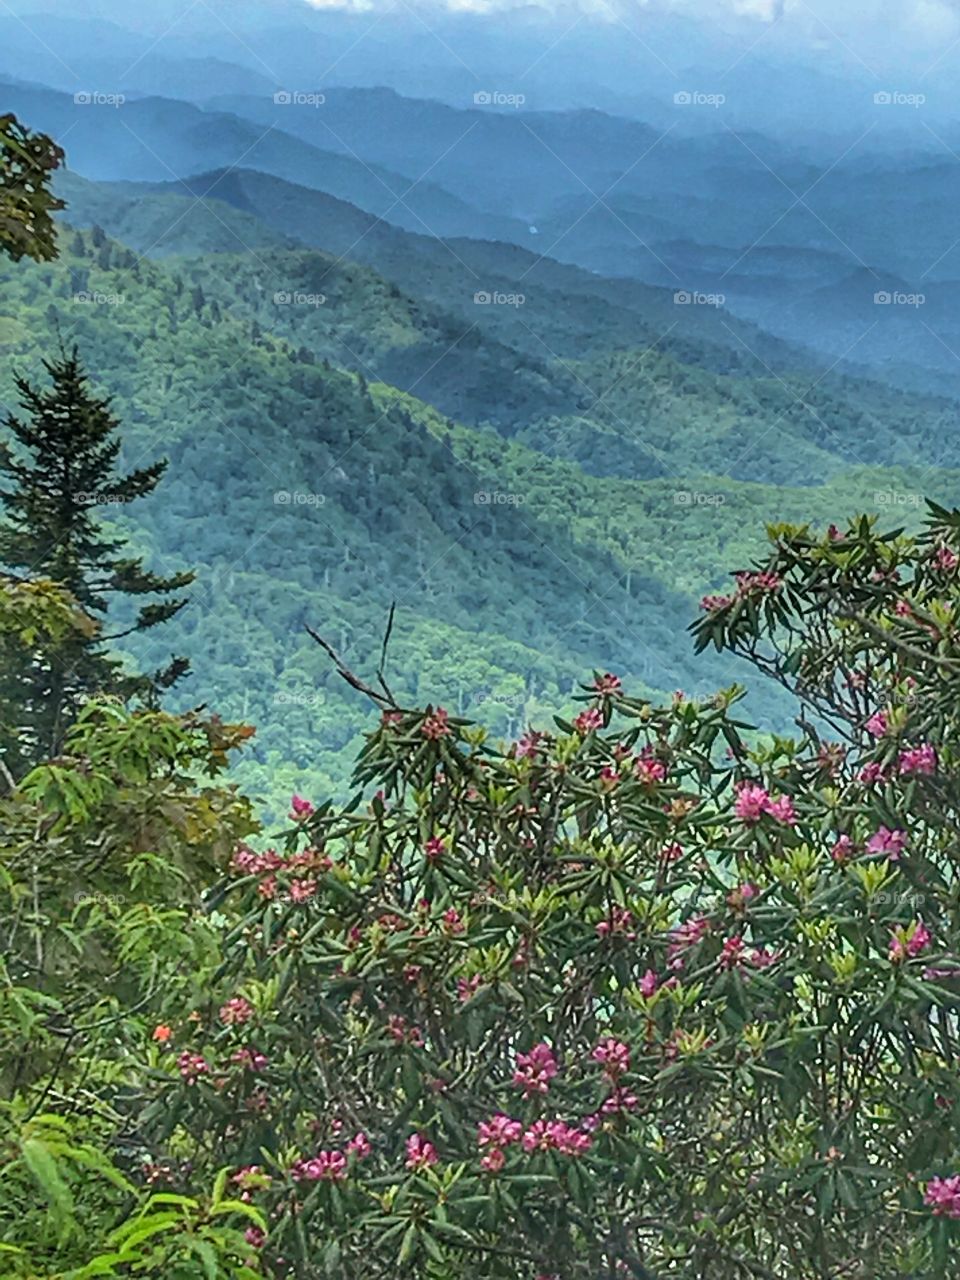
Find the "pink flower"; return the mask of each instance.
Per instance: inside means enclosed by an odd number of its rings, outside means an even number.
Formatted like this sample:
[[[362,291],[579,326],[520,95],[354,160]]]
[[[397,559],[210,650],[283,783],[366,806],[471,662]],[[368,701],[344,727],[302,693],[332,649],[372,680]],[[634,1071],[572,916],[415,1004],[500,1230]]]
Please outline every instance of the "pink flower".
[[[766,810],[769,815],[785,825],[794,826],[797,820],[791,797],[784,795],[769,802]]]
[[[752,573],[748,572],[738,573],[736,577],[738,594],[769,593],[775,592],[781,585],[781,580],[776,573],[769,571],[763,571]]]
[[[637,779],[645,785],[651,785],[663,781],[666,776],[666,769],[664,764],[655,758],[651,748],[647,747],[640,753],[635,762],[634,768]]]
[[[306,820],[314,811],[314,807],[312,803],[297,794],[293,794],[291,801],[291,818],[295,821],[300,822]]]
[[[266,1238],[265,1232],[259,1227],[252,1225],[245,1230],[244,1237],[246,1243],[255,1248],[261,1248],[265,1242]]]
[[[731,936],[725,940],[722,946],[719,962],[721,967],[725,969],[738,968],[742,965],[745,959],[745,946],[743,938],[738,936]]]
[[[734,597],[729,595],[723,595],[714,594],[710,595],[706,595],[701,599],[700,604],[701,609],[710,612],[718,612],[730,606],[734,602]]]
[[[255,1073],[261,1072],[269,1062],[266,1055],[251,1047],[245,1047],[236,1051],[231,1057],[231,1061]]]
[[[197,1083],[199,1076],[209,1074],[209,1065],[201,1055],[193,1054],[186,1051],[179,1055],[177,1062],[179,1073],[186,1083],[192,1085]]]
[[[860,772],[859,779],[863,784],[868,786],[884,781],[886,777],[886,773],[882,765],[879,762],[873,761],[867,763]]]
[[[630,928],[634,919],[633,915],[628,909],[613,905],[611,909],[610,919],[599,922],[596,926],[596,932],[599,937],[605,937],[611,934],[622,934],[629,940],[634,940],[637,934]]]
[[[871,716],[866,722],[865,727],[867,732],[874,737],[882,737],[886,735],[888,731],[888,722],[886,714],[882,711],[878,711]]]
[[[899,963],[908,958],[917,958],[929,945],[933,937],[922,921],[918,920],[906,929],[898,929],[891,937],[889,945],[889,958],[894,963]]]
[[[844,862],[852,855],[854,848],[853,843],[849,835],[845,834],[841,834],[837,838],[832,848],[832,856],[835,861],[840,862]]]
[[[620,691],[622,687],[622,682],[619,676],[607,673],[596,678],[594,685],[595,690],[602,695],[611,695]]]
[[[770,798],[768,792],[761,786],[744,782],[737,784],[737,796],[734,808],[737,817],[749,824],[756,823],[768,809]]]
[[[219,1010],[219,1016],[224,1025],[241,1025],[249,1021],[253,1014],[253,1009],[247,1000],[242,997],[234,997],[227,1001]]]
[[[439,1162],[435,1146],[420,1133],[412,1134],[407,1140],[406,1145],[407,1158],[406,1167],[413,1170],[421,1171]]]
[[[901,775],[932,775],[936,773],[938,761],[936,751],[932,744],[926,743],[915,747],[906,749],[899,755],[898,770]]]
[[[544,1094],[548,1092],[549,1083],[557,1074],[558,1070],[556,1060],[549,1045],[542,1041],[536,1045],[526,1054],[518,1054],[513,1079],[514,1084],[523,1087],[526,1097],[538,1092]]]
[[[631,1111],[637,1107],[639,1100],[636,1095],[619,1087],[614,1087],[608,1097],[602,1105],[601,1110],[603,1114],[614,1114],[623,1111]]]
[[[667,954],[671,969],[682,969],[683,963],[682,952],[695,945],[706,935],[710,927],[709,921],[703,915],[694,915],[673,930],[671,941],[668,945]]]
[[[566,1155],[577,1156],[588,1150],[592,1144],[589,1134],[572,1128],[561,1120],[547,1121],[540,1119],[527,1129],[522,1138],[523,1149],[529,1153],[554,1149]]]
[[[437,707],[433,713],[426,716],[421,725],[421,732],[426,739],[435,740],[451,735],[452,729],[448,722],[449,714],[443,707]]]
[[[322,1150],[315,1157],[305,1160],[297,1159],[291,1167],[291,1175],[295,1181],[341,1181],[347,1176],[347,1159],[340,1151]]]
[[[607,764],[601,770],[599,776],[601,784],[605,789],[609,790],[617,786],[621,782],[621,778],[619,770],[615,765]]]
[[[459,1001],[465,1004],[475,995],[481,984],[482,977],[479,973],[468,978],[461,978],[457,979],[457,992]]]
[[[604,1073],[614,1080],[630,1068],[630,1050],[627,1044],[612,1038],[606,1038],[599,1043],[594,1050],[592,1056],[594,1060],[603,1066]]]
[[[934,559],[934,566],[945,571],[949,571],[955,568],[958,563],[958,557],[950,548],[942,544],[938,546]]]
[[[516,754],[517,758],[533,757],[542,747],[542,740],[544,735],[540,731],[529,730],[518,742],[516,746]]]
[[[924,1198],[924,1203],[931,1207],[935,1216],[943,1216],[953,1218],[960,1218],[960,1175],[954,1175],[946,1178],[934,1177],[929,1181]]]
[[[905,831],[899,830],[891,830],[882,824],[866,844],[867,851],[884,854],[892,861],[898,861],[906,844],[907,836]]]
[[[443,913],[442,920],[445,927],[453,934],[459,934],[464,932],[465,926],[456,908],[450,907]]]
[[[478,1145],[482,1147],[486,1146],[503,1147],[520,1141],[523,1131],[521,1123],[499,1112],[491,1117],[489,1121],[478,1123]]]
[[[437,863],[446,851],[443,839],[435,836],[427,840],[423,847],[427,861],[431,863]]]
[[[781,953],[770,951],[767,947],[754,949],[747,958],[749,963],[753,966],[760,969],[766,968],[772,966],[780,957]]]
[[[574,720],[574,726],[578,733],[584,736],[601,727],[603,722],[602,712],[596,707],[589,707],[579,714]]]
[[[639,990],[642,996],[648,999],[654,995],[658,988],[659,984],[659,980],[657,975],[652,969],[648,969],[644,974],[639,983]]]
[[[370,1142],[365,1133],[359,1132],[347,1142],[346,1147],[347,1154],[355,1154],[359,1160],[370,1154],[372,1147]]]
[[[501,1171],[504,1166],[506,1158],[502,1149],[498,1147],[493,1147],[483,1155],[480,1161],[481,1168],[490,1173],[497,1173]]]
[[[289,893],[291,901],[295,903],[302,903],[309,900],[316,894],[317,888],[317,881],[312,878],[302,878],[291,881]]]

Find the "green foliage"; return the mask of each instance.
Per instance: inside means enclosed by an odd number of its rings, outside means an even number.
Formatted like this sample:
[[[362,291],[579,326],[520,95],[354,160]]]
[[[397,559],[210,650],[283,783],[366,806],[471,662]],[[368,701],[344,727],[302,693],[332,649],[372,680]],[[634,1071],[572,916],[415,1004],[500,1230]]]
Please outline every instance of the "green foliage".
[[[11,114],[0,115],[0,252],[16,260],[27,257],[40,261],[57,257],[56,232],[52,214],[64,208],[64,202],[52,194],[50,185],[53,174],[63,161],[64,153],[50,138],[27,129]]]
[[[746,435],[783,409],[783,388],[755,363],[688,340],[658,371],[669,411],[642,429],[671,444],[670,473],[658,479],[592,475],[558,454],[566,436],[543,421],[537,440],[523,428],[536,406],[526,390],[510,409],[512,380],[569,384],[562,368],[534,374],[521,349],[480,340],[449,371],[448,389],[474,387],[463,414],[478,416],[485,400],[516,438],[452,422],[418,397],[433,387],[422,381],[411,394],[337,366],[380,367],[408,384],[470,325],[453,323],[454,282],[440,275],[444,315],[403,295],[373,273],[302,253],[271,257],[258,294],[253,270],[234,256],[155,264],[94,232],[67,238],[61,263],[11,271],[2,278],[0,346],[26,368],[56,342],[55,321],[68,328],[124,425],[121,459],[128,468],[168,455],[170,471],[155,501],[103,507],[104,523],[159,572],[199,570],[191,604],[166,627],[122,641],[139,670],[159,668],[173,650],[189,658],[194,675],[176,696],[258,724],[257,743],[238,769],[243,785],[277,815],[293,789],[341,796],[366,723],[362,701],[339,681],[302,627],[311,623],[358,667],[379,651],[389,605],[398,604],[388,666],[392,686],[410,703],[442,702],[459,713],[480,715],[496,737],[516,736],[525,722],[568,707],[580,673],[598,663],[619,670],[638,692],[684,688],[693,696],[739,677],[735,663],[692,661],[682,634],[695,599],[729,567],[758,553],[764,519],[827,519],[838,507],[875,505],[877,492],[915,493],[928,479],[921,468],[838,468],[835,455],[820,457],[830,481],[815,487],[786,488],[703,474],[702,452],[723,396],[751,411],[725,410],[730,451],[746,453]],[[867,443],[897,437],[905,457],[922,458],[928,435],[943,437],[942,406],[847,382],[842,396],[828,377],[836,438],[864,458]],[[562,312],[554,290],[527,320],[568,363],[570,350],[594,351],[587,330],[596,319],[601,342],[628,344],[641,321],[633,311],[615,327],[610,307],[588,299]],[[772,689],[751,691],[751,715],[768,723],[787,724],[790,704]],[[323,306],[274,305],[273,290],[309,287],[331,295]],[[955,478],[946,470],[933,481],[933,496],[947,501]],[[512,320],[506,337],[544,348]],[[689,391],[669,391],[669,379],[682,373]],[[606,436],[608,457],[618,456],[619,436]],[[515,500],[477,502],[478,493]]]
[[[477,728],[440,708],[407,709],[378,694],[385,710],[358,763],[355,801],[344,807],[295,802],[276,848],[236,850],[232,889],[215,893],[216,915],[226,917],[220,965],[203,991],[156,1001],[157,1026],[128,1106],[177,1195],[226,1166],[237,1193],[262,1208],[269,1227],[262,1253],[273,1276],[400,1277],[662,1276],[923,1277],[949,1276],[960,1211],[948,1190],[960,1164],[953,1051],[960,929],[955,890],[957,633],[960,513],[937,509],[921,537],[882,534],[858,519],[847,533],[814,540],[803,529],[773,529],[774,561],[738,579],[738,615],[758,646],[785,625],[802,660],[799,693],[822,718],[826,668],[861,674],[841,744],[803,722],[800,737],[749,745],[735,710],[740,690],[657,709],[605,675],[584,688],[581,713],[502,752]],[[851,684],[836,688],[838,715]]]
[[[126,504],[151,493],[167,465],[161,462],[120,475],[115,468],[121,445],[114,435],[118,424],[105,401],[92,394],[75,349],[43,364],[53,387],[42,391],[23,378],[15,380],[26,419],[10,415],[5,423],[14,444],[0,443],[0,473],[11,486],[0,493],[6,519],[0,527],[0,561],[11,569],[44,574],[55,581],[91,616],[106,617],[111,599],[172,593],[193,581],[190,572],[163,577],[145,570],[141,557],[123,556],[124,540],[106,532],[99,517],[106,504]],[[187,666],[181,658],[149,677],[134,677],[123,671],[121,660],[104,652],[105,636],[98,630],[72,628],[59,634],[55,643],[30,650],[28,662],[23,661],[23,647],[0,665],[0,702],[20,706],[19,724],[0,739],[0,757],[16,777],[32,764],[57,752],[83,698],[92,693],[110,692],[151,697],[183,676]],[[120,635],[142,632],[174,617],[186,601],[142,605],[128,626],[121,626]]]

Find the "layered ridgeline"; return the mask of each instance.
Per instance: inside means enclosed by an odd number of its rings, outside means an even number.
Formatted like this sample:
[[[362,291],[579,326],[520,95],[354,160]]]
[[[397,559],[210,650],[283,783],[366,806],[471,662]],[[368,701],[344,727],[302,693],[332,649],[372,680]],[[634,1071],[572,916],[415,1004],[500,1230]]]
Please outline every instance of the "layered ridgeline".
[[[257,744],[245,780],[274,801],[296,789],[314,794],[341,790],[367,713],[303,629],[312,624],[363,674],[375,669],[390,602],[398,602],[386,673],[399,696],[478,714],[504,735],[563,708],[575,683],[590,666],[617,669],[641,689],[702,694],[735,676],[735,669],[692,658],[685,629],[702,591],[720,583],[725,568],[748,559],[767,519],[830,519],[845,509],[877,505],[877,493],[908,502],[923,489],[945,498],[955,482],[949,472],[929,477],[954,407],[826,377],[796,403],[819,374],[775,372],[741,350],[693,340],[657,345],[639,310],[617,309],[599,292],[558,315],[559,290],[532,294],[522,307],[427,303],[365,266],[263,240],[250,250],[149,261],[98,232],[65,232],[59,263],[3,269],[0,334],[5,366],[33,374],[58,335],[75,342],[123,421],[129,465],[166,454],[172,462],[162,490],[134,513],[110,506],[104,517],[124,524],[158,570],[200,569],[192,603],[140,659],[158,663],[172,651],[189,655],[196,671],[181,697],[257,723]],[[604,338],[582,341],[596,317]],[[13,403],[8,372],[0,396]]]

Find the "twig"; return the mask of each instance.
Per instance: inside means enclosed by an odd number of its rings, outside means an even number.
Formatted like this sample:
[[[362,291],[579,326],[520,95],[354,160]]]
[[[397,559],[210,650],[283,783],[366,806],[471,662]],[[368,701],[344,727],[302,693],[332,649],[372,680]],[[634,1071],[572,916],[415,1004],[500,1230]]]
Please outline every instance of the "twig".
[[[385,693],[379,692],[357,676],[348,668],[330,644],[309,626],[305,623],[305,630],[328,655],[333,662],[340,676],[352,687],[378,705],[397,708],[397,703],[387,689]]]

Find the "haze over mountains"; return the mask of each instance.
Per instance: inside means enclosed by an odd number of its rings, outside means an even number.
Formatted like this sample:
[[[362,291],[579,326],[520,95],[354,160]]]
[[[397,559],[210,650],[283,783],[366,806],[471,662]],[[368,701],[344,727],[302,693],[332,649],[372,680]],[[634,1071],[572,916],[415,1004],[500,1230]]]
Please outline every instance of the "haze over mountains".
[[[277,795],[293,781],[331,787],[364,719],[301,636],[305,620],[328,628],[358,666],[376,653],[388,602],[400,600],[393,658],[414,695],[442,699],[513,732],[538,708],[557,707],[590,664],[621,668],[650,690],[707,689],[733,672],[691,660],[683,631],[700,595],[758,543],[764,519],[824,519],[878,503],[915,519],[920,492],[949,499],[960,460],[960,158],[960,137],[946,92],[957,51],[928,66],[918,43],[900,83],[878,53],[789,45],[777,24],[723,14],[713,27],[666,8],[608,18],[533,10],[511,16],[508,42],[493,17],[422,9],[390,14],[317,9],[291,4],[179,10],[13,13],[0,18],[0,102],[65,146],[66,231],[60,264],[2,270],[0,349],[21,368],[35,365],[57,331],[77,341],[128,427],[130,453],[169,453],[172,474],[137,533],[163,563],[201,565],[201,597],[162,643],[190,654],[197,672],[190,693],[256,720]],[[203,601],[218,599],[218,632],[205,623]],[[281,707],[263,700],[278,683],[291,694]],[[222,534],[229,525],[245,549],[238,560]]]

